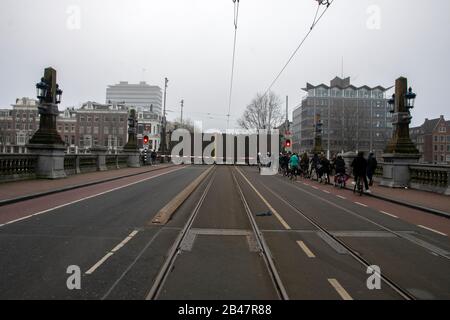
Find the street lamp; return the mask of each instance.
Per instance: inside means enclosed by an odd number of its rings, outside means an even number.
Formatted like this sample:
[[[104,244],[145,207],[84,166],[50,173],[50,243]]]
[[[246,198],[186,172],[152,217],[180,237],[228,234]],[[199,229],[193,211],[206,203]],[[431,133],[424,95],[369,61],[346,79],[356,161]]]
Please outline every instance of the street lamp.
[[[56,86],[56,104],[60,104],[61,103],[61,99],[63,91],[60,89],[58,83]]]
[[[409,89],[407,93],[405,95],[405,105],[408,110],[414,108],[415,101],[416,97],[416,94],[413,92],[411,87],[409,87]]]
[[[44,101],[48,95],[49,91],[49,86],[46,82],[44,78],[43,79],[42,77],[40,82],[36,84],[37,96],[41,104]]]

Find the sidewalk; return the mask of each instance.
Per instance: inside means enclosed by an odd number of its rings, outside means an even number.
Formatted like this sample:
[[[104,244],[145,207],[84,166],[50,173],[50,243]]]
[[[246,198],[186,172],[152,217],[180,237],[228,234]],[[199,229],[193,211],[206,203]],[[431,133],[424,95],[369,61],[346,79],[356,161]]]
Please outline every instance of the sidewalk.
[[[379,186],[375,181],[374,184],[371,188],[373,194],[383,197],[388,198],[402,202],[408,203],[419,206],[424,207],[430,208],[441,211],[446,212],[450,215],[450,196],[424,191],[412,189],[391,188]]]
[[[369,188],[372,192],[371,195],[378,197],[384,198],[403,203],[421,207],[428,208],[447,213],[450,217],[450,196],[448,196],[430,192],[412,189],[394,188],[379,186],[379,183],[374,181],[374,185]],[[353,189],[353,178],[350,178],[347,182],[347,188]],[[331,184],[334,180],[334,176],[330,176]]]
[[[74,175],[63,179],[55,180],[43,180],[39,179],[10,182],[0,183],[0,202],[5,200],[35,195],[34,194],[50,192],[82,185],[138,174],[161,169],[167,167],[174,166],[171,164],[160,164],[160,165],[140,167],[141,168],[127,168],[97,172],[87,173]]]

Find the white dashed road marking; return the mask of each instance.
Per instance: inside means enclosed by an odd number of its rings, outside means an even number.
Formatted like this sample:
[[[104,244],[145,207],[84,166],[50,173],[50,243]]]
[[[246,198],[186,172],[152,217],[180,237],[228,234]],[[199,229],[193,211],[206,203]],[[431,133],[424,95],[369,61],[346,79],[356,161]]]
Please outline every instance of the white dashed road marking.
[[[300,247],[305,253],[307,256],[307,257],[311,258],[315,258],[316,257],[303,241],[297,241],[297,243]]]
[[[87,275],[89,275],[93,273],[99,267],[108,259],[121,248],[133,238],[133,237],[139,232],[135,230],[113,249],[108,253],[86,272]]]
[[[428,227],[421,225],[417,225],[420,227],[429,231],[445,236],[447,236],[447,234],[441,232]]]
[[[354,203],[364,207],[368,207],[368,206],[362,203],[358,202],[354,202]]]
[[[341,297],[344,300],[354,300],[336,279],[328,279],[329,283],[331,284]]]
[[[384,214],[392,217],[398,219],[398,216],[394,215],[384,211],[380,210],[380,212]]]

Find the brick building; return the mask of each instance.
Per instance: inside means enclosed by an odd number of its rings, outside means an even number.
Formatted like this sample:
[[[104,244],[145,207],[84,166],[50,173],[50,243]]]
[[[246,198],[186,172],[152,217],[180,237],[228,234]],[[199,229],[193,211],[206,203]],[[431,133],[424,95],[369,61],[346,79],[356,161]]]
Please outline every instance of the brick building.
[[[416,145],[422,156],[420,161],[424,163],[443,164],[450,164],[450,121],[446,121],[442,114],[440,118],[432,119],[425,119],[425,122],[421,126],[412,128],[410,130],[410,135],[412,140]]]

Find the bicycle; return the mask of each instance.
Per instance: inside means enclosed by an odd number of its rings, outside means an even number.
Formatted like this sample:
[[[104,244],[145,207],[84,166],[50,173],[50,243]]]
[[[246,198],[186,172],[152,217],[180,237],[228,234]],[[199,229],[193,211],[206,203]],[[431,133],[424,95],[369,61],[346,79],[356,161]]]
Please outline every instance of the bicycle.
[[[363,182],[361,178],[362,177],[357,176],[356,179],[353,191],[354,193],[358,192],[361,197],[363,194]]]

